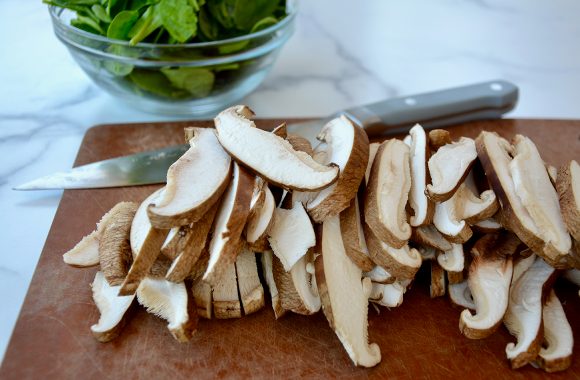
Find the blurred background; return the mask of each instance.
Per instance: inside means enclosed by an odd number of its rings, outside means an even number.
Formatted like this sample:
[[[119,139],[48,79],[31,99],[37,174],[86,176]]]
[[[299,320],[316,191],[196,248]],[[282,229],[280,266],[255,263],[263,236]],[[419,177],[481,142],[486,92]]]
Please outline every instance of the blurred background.
[[[271,72],[257,90],[240,102],[253,108],[258,117],[295,117],[322,116],[347,107],[397,96],[408,95],[493,79],[507,79],[520,87],[520,101],[509,117],[532,118],[580,118],[580,22],[580,2],[573,0],[479,0],[401,1],[367,0],[363,2],[328,0],[300,1],[294,34],[284,48]],[[45,174],[71,168],[85,130],[97,124],[181,119],[177,117],[149,114],[129,108],[102,91],[84,74],[54,35],[46,5],[39,0],[0,0],[0,210],[0,239],[3,243],[0,256],[0,360],[2,357],[61,196],[61,191],[20,193],[10,190],[13,186]],[[580,152],[571,152],[578,159]]]

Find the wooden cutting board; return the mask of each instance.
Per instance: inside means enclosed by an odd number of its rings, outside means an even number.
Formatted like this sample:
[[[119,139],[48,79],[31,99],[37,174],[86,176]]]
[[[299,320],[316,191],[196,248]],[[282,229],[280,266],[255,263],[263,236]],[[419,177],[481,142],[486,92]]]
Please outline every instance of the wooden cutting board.
[[[196,334],[188,344],[177,343],[170,335],[164,322],[140,309],[134,315],[119,338],[109,343],[99,343],[92,337],[89,327],[98,320],[98,312],[92,301],[90,286],[97,269],[75,269],[64,264],[61,255],[92,230],[101,216],[120,200],[143,200],[156,186],[130,188],[65,191],[37,267],[0,371],[0,379],[47,378],[118,379],[160,378],[164,379],[273,377],[346,378],[388,377],[392,379],[436,378],[543,378],[547,374],[530,366],[514,371],[510,369],[504,353],[505,345],[514,340],[503,327],[490,338],[477,341],[464,338],[457,329],[460,309],[454,308],[446,297],[429,299],[428,273],[421,272],[400,307],[390,310],[381,307],[380,315],[371,307],[369,311],[369,339],[381,346],[382,360],[379,366],[369,369],[355,368],[322,314],[311,316],[287,315],[277,322],[269,305],[259,313],[237,320],[201,320]],[[98,126],[88,131],[81,146],[75,165],[166,146],[182,142],[184,125],[210,126],[209,122],[166,123]],[[519,132],[530,137],[538,144],[545,161],[557,166],[572,158],[580,159],[580,121],[520,120],[502,120],[466,124],[450,128],[455,138],[462,135],[474,137],[483,129],[496,131],[508,138]],[[576,344],[572,368],[554,378],[580,378],[580,301],[575,287],[562,281],[555,286],[575,333]],[[278,124],[280,120],[264,120],[258,123],[260,127],[271,128]]]

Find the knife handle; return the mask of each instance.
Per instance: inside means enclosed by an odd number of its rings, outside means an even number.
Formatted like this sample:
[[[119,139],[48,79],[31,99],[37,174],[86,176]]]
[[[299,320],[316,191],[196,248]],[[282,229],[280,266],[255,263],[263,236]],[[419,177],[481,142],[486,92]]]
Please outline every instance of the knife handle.
[[[504,80],[496,80],[422,94],[400,97],[348,109],[343,113],[363,127],[369,136],[405,133],[416,123],[420,123],[425,129],[429,129],[476,120],[500,118],[503,114],[514,108],[518,99],[518,89],[516,85]]]

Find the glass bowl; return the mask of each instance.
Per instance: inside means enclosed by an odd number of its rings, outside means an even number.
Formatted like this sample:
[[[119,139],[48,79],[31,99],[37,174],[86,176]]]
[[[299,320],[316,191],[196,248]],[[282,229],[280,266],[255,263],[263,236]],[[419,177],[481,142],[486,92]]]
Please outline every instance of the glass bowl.
[[[297,4],[288,0],[286,17],[268,28],[243,36],[219,41],[179,44],[138,43],[131,46],[128,41],[116,40],[84,31],[70,25],[70,20],[75,16],[74,12],[53,6],[49,7],[55,34],[65,45],[78,64],[98,86],[132,106],[147,112],[181,115],[207,115],[233,104],[256,88],[263,80],[271,68],[284,44],[290,37],[293,31]]]

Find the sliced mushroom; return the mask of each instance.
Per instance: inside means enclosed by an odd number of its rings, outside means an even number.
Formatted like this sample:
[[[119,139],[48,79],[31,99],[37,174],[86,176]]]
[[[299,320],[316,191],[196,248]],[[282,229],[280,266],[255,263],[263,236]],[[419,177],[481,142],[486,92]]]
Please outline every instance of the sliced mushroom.
[[[562,218],[558,196],[544,168],[544,163],[534,143],[528,138],[518,134],[514,140],[514,157],[509,166],[514,185],[515,192],[521,201],[523,206],[530,216],[540,232],[540,236],[544,243],[544,247],[538,252],[542,256],[550,263],[558,266],[566,260],[571,247],[572,242]]]
[[[429,172],[432,180],[432,184],[427,185],[427,192],[429,196],[433,201],[442,202],[450,199],[459,186],[463,181],[469,170],[477,157],[475,142],[471,138],[462,137],[459,141],[445,145],[439,148],[436,153],[432,155],[428,162]]]
[[[446,271],[448,283],[451,284],[455,284],[460,283],[464,281],[464,271]]]
[[[183,343],[190,340],[197,327],[197,314],[190,315],[188,304],[188,294],[184,283],[175,283],[162,279],[155,279],[148,277],[142,280],[137,291],[137,298],[140,304],[144,306],[148,312],[166,320],[168,323],[168,328],[174,338],[178,341]]]
[[[365,236],[371,258],[376,264],[381,266],[398,279],[412,279],[421,266],[422,258],[417,250],[406,245],[401,248],[395,248],[379,240],[369,228],[364,226]]]
[[[493,190],[487,190],[483,192],[478,196],[477,193],[477,189],[473,177],[473,173],[471,170],[462,185],[457,190],[453,197],[455,204],[455,208],[458,218],[464,220],[469,224],[473,224],[491,217],[499,210],[499,204]]]
[[[263,308],[265,304],[264,297],[264,290],[260,281],[258,274],[255,253],[250,250],[245,246],[237,257],[235,264],[240,299],[242,306],[244,315],[248,315],[256,312]]]
[[[430,148],[434,151],[436,151],[443,146],[452,143],[452,140],[449,131],[442,129],[435,129],[430,131],[428,136]]]
[[[191,224],[178,227],[174,227],[170,229],[168,234],[161,248],[161,253],[166,257],[173,260],[181,253],[187,244],[189,240],[189,235],[191,231]]]
[[[296,151],[289,142],[269,132],[256,128],[254,122],[249,119],[254,115],[250,109],[244,106],[234,106],[223,111],[214,119],[218,137],[221,144],[236,160],[257,173],[271,183],[285,188],[309,191],[320,190],[332,184],[338,179],[339,169],[335,166],[325,166],[316,162],[307,153]]]
[[[152,194],[142,202],[136,212],[131,225],[130,234],[130,244],[133,255],[133,262],[126,277],[119,291],[119,295],[125,295],[134,294],[143,278],[147,275],[160,254],[161,248],[167,236],[169,230],[159,229],[152,227],[147,214],[147,209],[148,205],[154,202],[162,193],[165,189],[161,188]]]
[[[420,254],[423,262],[424,261],[431,260],[435,260],[437,256],[437,255],[441,252],[436,249],[431,247],[420,246],[416,249]]]
[[[364,202],[364,213],[366,222],[377,238],[395,248],[401,248],[405,246],[411,234],[411,228],[407,221],[406,206],[411,183],[409,163],[409,147],[399,140],[392,139],[384,142],[380,146],[373,164]]]
[[[287,124],[284,122],[272,130],[272,133],[281,138],[286,139],[288,135],[287,132]]]
[[[316,240],[313,226],[304,208],[300,202],[295,202],[289,210],[279,208],[275,209],[273,221],[268,233],[268,238],[271,247],[274,253],[283,264],[284,270],[288,272],[299,259],[305,255],[309,248],[315,246]]]
[[[563,371],[570,367],[572,359],[573,345],[573,332],[569,322],[566,317],[562,305],[555,292],[552,289],[543,308],[542,314],[544,337],[544,344],[546,347],[540,349],[538,357],[538,364],[547,372],[554,372]]]
[[[535,360],[540,350],[542,341],[542,295],[549,288],[555,272],[554,268],[547,264],[541,257],[537,257],[532,265],[511,286],[507,311],[504,317],[504,323],[510,333],[516,337],[517,343],[509,343],[506,347],[506,353],[513,369],[519,368]]]
[[[274,256],[272,251],[262,252],[261,263],[262,261],[262,271],[264,275],[265,280],[269,290],[273,309],[276,320],[284,315],[287,311],[282,306],[281,300],[279,294],[274,277],[273,270],[273,264]]]
[[[429,151],[427,143],[427,137],[423,128],[418,123],[408,132],[411,137],[410,154],[411,187],[409,195],[409,203],[414,213],[410,218],[410,225],[414,227],[430,224],[433,214],[433,205],[425,194],[426,186],[429,182],[427,166],[427,162],[429,157]]]
[[[504,245],[510,244],[509,238],[503,235],[487,235],[477,241],[476,245],[472,249],[473,259],[469,268],[468,284],[476,306],[476,315],[472,314],[469,310],[465,310],[461,313],[459,325],[460,331],[467,337],[471,339],[481,339],[487,337],[497,330],[508,307],[508,298],[513,270],[513,264],[511,256],[502,253],[506,249]]]
[[[103,273],[99,271],[96,274],[92,286],[93,299],[100,313],[99,321],[91,327],[92,334],[99,342],[107,342],[112,340],[119,335],[128,318],[129,309],[133,303],[134,295],[124,296],[118,296],[120,286],[110,286]]]
[[[209,247],[209,263],[202,279],[215,287],[219,281],[222,273],[233,264],[242,244],[241,235],[249,213],[253,183],[253,177],[244,169],[234,163],[233,178],[229,187],[221,201],[214,224],[212,237]]]
[[[369,301],[385,307],[397,307],[401,305],[403,301],[403,296],[407,288],[396,281],[391,284],[372,283],[371,293],[369,297]]]
[[[457,306],[467,309],[475,311],[476,309],[476,305],[468,285],[468,280],[463,281],[458,283],[448,283],[448,291],[449,297],[452,303]]]
[[[251,200],[250,205],[250,210],[249,217],[251,217],[255,214],[262,208],[265,201],[266,195],[266,190],[268,187],[266,182],[260,177],[256,176],[255,178],[253,191]]]
[[[278,290],[281,306],[284,310],[288,310],[298,314],[306,315],[310,315],[319,311],[321,307],[321,302],[313,274],[308,272],[308,264],[312,262],[312,255],[309,253],[296,262],[290,271],[286,272],[280,262],[276,257],[273,260],[273,276]]]
[[[370,278],[373,283],[384,284],[390,284],[394,283],[396,279],[386,270],[382,267],[377,265],[370,271],[362,273],[364,277]]]
[[[559,197],[559,201],[563,219],[569,232],[576,241],[580,241],[580,165],[574,160],[561,167],[558,173],[556,184],[557,190]]]
[[[456,203],[453,197],[452,198],[441,203],[437,203],[435,207],[435,211],[433,219],[433,223],[436,228],[440,232],[450,241],[454,243],[464,243],[471,237],[473,232],[467,223],[463,220],[461,220],[457,214]]]
[[[446,286],[445,281],[445,271],[439,263],[435,260],[430,260],[431,268],[431,274],[430,293],[430,297],[433,298],[440,297],[445,295]]]
[[[315,155],[314,154],[314,151],[309,141],[305,138],[301,136],[292,134],[289,134],[286,138],[286,139],[292,146],[296,151],[299,151],[304,152],[311,156]]]
[[[77,267],[91,267],[99,264],[99,233],[97,229],[88,235],[82,238],[80,242],[75,245],[72,249],[63,254],[63,260],[66,264]]]
[[[192,288],[192,295],[195,303],[198,316],[207,319],[211,319],[212,317],[213,302],[211,285],[207,283],[200,279],[199,279],[193,283]]]
[[[411,240],[415,243],[424,246],[430,247],[440,251],[448,251],[452,249],[451,243],[446,239],[443,236],[433,225],[428,225],[426,226],[421,226],[414,228],[412,233]]]
[[[169,168],[167,175],[167,185],[162,195],[157,198],[148,209],[148,214],[152,225],[158,228],[169,228],[189,224],[198,220],[217,202],[226,188],[231,177],[231,159],[218,142],[214,129],[205,128],[194,128],[194,136],[190,141],[191,148]]]
[[[360,211],[358,197],[355,197],[351,202],[350,206],[342,212],[340,214],[340,225],[342,233],[342,237],[347,255],[348,255],[351,260],[364,271],[371,271],[375,266],[374,262],[371,260],[365,240]]]
[[[369,144],[369,157],[366,170],[365,173],[365,185],[368,184],[372,167],[374,161],[379,148],[382,144],[375,142]]]
[[[110,220],[102,229],[99,239],[99,256],[101,271],[111,286],[117,286],[122,284],[127,274],[132,261],[132,254],[129,241],[130,235],[130,230],[134,216],[138,207],[137,203],[131,202],[120,202],[111,209],[110,214]]]
[[[215,285],[212,285],[213,293],[213,308],[214,316],[219,319],[239,318],[242,317],[242,307],[239,298],[238,293],[236,273],[235,263],[231,263],[225,267],[219,280]]]
[[[251,249],[261,252],[268,250],[269,246],[267,239],[267,232],[272,223],[274,218],[275,204],[274,196],[267,186],[264,190],[265,197],[264,202],[260,208],[255,213],[250,215],[245,226],[245,233],[246,239]]]
[[[339,217],[332,217],[324,221],[322,228],[322,255],[318,256],[315,261],[316,277],[324,314],[343,345],[354,364],[366,367],[376,366],[381,361],[381,354],[378,345],[373,343],[369,345],[368,340],[368,300],[372,287],[370,279],[366,278],[361,280],[362,272],[347,256],[342,242]]]
[[[320,191],[315,198],[308,202],[307,207],[308,212],[315,222],[319,223],[329,217],[337,215],[349,206],[350,202],[356,195],[360,184],[364,176],[369,156],[369,144],[367,135],[362,128],[354,124],[346,116],[341,116],[332,120],[324,126],[317,138],[322,142],[315,150],[315,155],[322,154],[322,158],[318,162],[327,165],[334,162],[340,169],[340,174],[338,180],[330,186]]]
[[[446,271],[451,272],[463,272],[465,260],[464,256],[463,245],[459,244],[451,243],[451,249],[443,252],[437,256],[437,261],[440,266]]]
[[[502,228],[501,224],[497,222],[494,218],[489,218],[482,220],[475,223],[472,227],[478,231],[484,233],[492,233],[499,232]]]
[[[174,260],[166,275],[167,280],[178,283],[184,281],[191,273],[193,267],[201,255],[203,250],[206,246],[207,239],[216,214],[217,208],[214,208],[209,210],[201,219],[194,223],[192,225],[189,230],[187,244]]]

